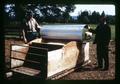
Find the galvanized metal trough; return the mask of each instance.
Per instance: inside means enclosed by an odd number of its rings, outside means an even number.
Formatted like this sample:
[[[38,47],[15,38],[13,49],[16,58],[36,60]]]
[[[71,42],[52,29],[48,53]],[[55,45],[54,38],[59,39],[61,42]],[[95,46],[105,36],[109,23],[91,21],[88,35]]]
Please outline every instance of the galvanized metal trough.
[[[81,29],[78,28],[74,29],[73,29],[69,27],[71,29],[53,29],[46,27],[45,26],[42,30],[41,28],[41,38],[36,39],[32,41],[28,44],[12,44],[11,47],[11,67],[12,77],[16,79],[32,78],[45,79],[57,79],[64,76],[78,68],[82,66],[86,63],[90,62],[89,55],[89,42],[85,42],[81,39],[85,38],[83,36],[83,34],[85,34],[85,32],[83,32],[83,25]],[[73,34],[71,33],[76,32],[77,33]],[[71,34],[71,38],[70,37],[70,32]],[[56,33],[59,32],[59,34]],[[56,34],[58,35],[55,35]]]

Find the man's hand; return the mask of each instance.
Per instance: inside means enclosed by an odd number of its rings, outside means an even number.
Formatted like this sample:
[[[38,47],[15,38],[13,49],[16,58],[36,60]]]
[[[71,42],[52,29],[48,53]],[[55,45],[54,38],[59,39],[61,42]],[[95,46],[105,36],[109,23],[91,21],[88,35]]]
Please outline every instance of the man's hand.
[[[25,45],[27,43],[27,39],[24,39]]]
[[[39,26],[41,25],[37,25],[37,29],[38,27],[39,29],[43,27]]]

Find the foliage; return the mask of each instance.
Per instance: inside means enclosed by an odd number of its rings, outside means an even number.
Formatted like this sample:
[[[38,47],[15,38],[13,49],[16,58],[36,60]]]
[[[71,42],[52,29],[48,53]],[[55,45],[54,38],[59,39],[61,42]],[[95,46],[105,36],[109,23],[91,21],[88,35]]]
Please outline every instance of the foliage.
[[[18,5],[18,4],[16,5],[15,3],[15,6],[12,6],[11,4],[10,8],[15,14],[14,13],[15,17],[14,20],[18,21],[22,21],[20,20],[23,19],[25,15],[25,12],[28,10],[32,10],[34,14],[34,17],[38,20],[42,22],[44,21],[45,22],[58,22],[64,20],[62,21],[68,22],[70,18],[70,17],[69,13],[73,11],[74,11],[75,7],[75,6],[71,4],[68,5],[64,4],[66,5],[56,4],[51,4],[53,5],[49,4],[50,5],[46,4],[22,4]],[[7,12],[8,13],[4,12],[4,13],[9,15],[10,13],[11,15],[11,11]],[[9,19],[5,18],[5,22],[6,21]],[[10,5],[8,4],[4,5],[6,6]],[[4,9],[7,10],[7,8]],[[3,16],[6,17],[6,16],[7,15]]]
[[[99,17],[101,16],[105,16],[105,12],[104,11],[100,14],[99,12],[93,11],[91,14],[91,12],[86,10],[84,11],[80,11],[79,16],[78,14],[76,21],[71,15],[70,17],[70,13],[74,11],[75,9],[75,5],[73,4],[5,4],[4,7],[4,23],[6,23],[6,24],[11,22],[14,21],[18,22],[22,21],[22,20],[24,17],[27,10],[32,10],[34,14],[34,16],[39,23],[76,23],[81,24],[79,23],[86,24],[97,24],[99,21]],[[115,24],[115,16],[107,15],[106,14],[108,22],[108,23],[113,24]],[[9,12],[8,10],[9,8]]]
[[[115,24],[115,16],[107,15],[105,15],[105,14],[104,10],[101,14],[98,12],[94,11],[91,13],[89,13],[88,11],[85,11],[81,12],[78,16],[78,20],[77,18],[78,22],[78,23],[89,24],[87,23],[92,24],[90,23],[95,24],[99,23],[99,20],[100,16],[105,16],[107,17],[107,22],[111,24]]]

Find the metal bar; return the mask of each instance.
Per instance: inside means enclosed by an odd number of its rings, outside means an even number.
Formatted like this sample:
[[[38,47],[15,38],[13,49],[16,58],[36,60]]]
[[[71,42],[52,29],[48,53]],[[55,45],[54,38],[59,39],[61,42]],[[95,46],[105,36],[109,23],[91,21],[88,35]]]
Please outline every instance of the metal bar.
[[[40,64],[40,62],[38,62],[30,60],[25,60],[13,57],[11,57],[11,58],[19,60],[24,61],[35,63]]]
[[[21,66],[16,66],[11,68],[11,70],[15,68],[22,67],[24,65],[19,65]]]
[[[11,50],[11,51],[20,53],[27,54],[36,55],[37,56],[44,57],[46,56],[38,54],[32,53],[27,53],[15,50]]]
[[[40,64],[41,64],[40,66],[41,70],[40,68],[41,72],[41,77],[44,79],[48,78],[47,77],[47,70],[48,60],[47,62],[48,56],[48,49],[46,48],[40,48],[42,47],[38,48],[40,47],[28,46],[17,44],[11,44],[11,51],[15,52],[19,52],[21,51],[12,50],[12,46],[14,45],[26,47],[30,48],[34,48],[39,49],[45,52],[44,54],[43,54],[45,58],[41,59]],[[35,55],[40,56],[40,54],[30,53],[24,53],[26,54],[31,54]],[[27,61],[33,62],[35,61],[28,60]],[[36,62],[34,63],[38,63],[40,62]],[[21,60],[23,59],[18,59]],[[23,53],[25,52],[21,52]],[[42,55],[41,57],[43,57]],[[11,58],[12,58],[12,57],[11,56]],[[15,57],[15,59],[16,59],[16,58]],[[24,59],[24,61],[25,61],[25,60]]]
[[[12,45],[10,45],[10,70],[12,66],[11,61],[11,55]]]
[[[12,44],[10,45],[14,45],[26,47],[36,48],[38,49],[49,50],[46,48],[41,48],[32,46],[28,46],[17,44]]]
[[[53,75],[49,77],[47,77],[47,80],[53,80],[58,79],[74,71],[82,67],[80,65],[82,64],[77,64],[79,65],[69,69],[66,69]]]
[[[11,50],[9,48],[5,48],[5,50]]]

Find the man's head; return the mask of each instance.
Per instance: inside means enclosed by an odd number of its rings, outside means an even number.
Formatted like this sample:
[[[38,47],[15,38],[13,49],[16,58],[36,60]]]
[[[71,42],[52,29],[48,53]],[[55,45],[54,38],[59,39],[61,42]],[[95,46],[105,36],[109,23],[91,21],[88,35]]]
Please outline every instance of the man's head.
[[[106,17],[105,16],[101,16],[100,19],[100,23],[106,23]]]
[[[28,10],[25,15],[26,19],[29,19],[33,17],[33,12],[30,10]]]

